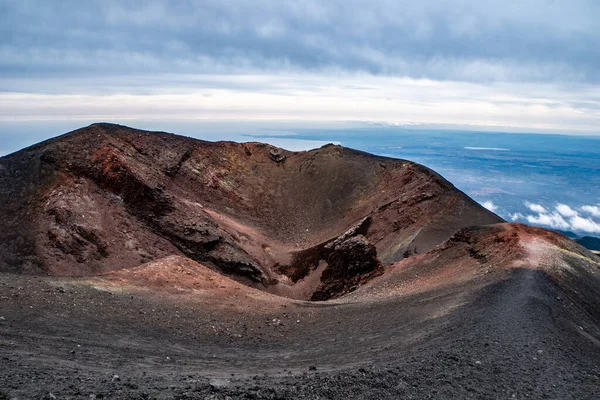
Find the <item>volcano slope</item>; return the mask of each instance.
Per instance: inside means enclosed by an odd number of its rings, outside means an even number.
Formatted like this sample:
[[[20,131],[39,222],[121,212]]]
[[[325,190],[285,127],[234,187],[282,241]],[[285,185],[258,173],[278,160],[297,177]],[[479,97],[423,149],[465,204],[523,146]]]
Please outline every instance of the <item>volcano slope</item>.
[[[407,161],[379,157],[333,145],[307,152],[294,153],[259,143],[206,142],[165,133],[147,132],[110,124],[96,124],[0,158],[0,220],[0,271],[35,274],[81,276],[125,268],[174,254],[188,257],[248,285],[301,299],[325,299],[341,295],[370,276],[381,273],[381,266],[430,249],[448,238],[460,227],[501,222],[500,218],[484,209],[431,170]]]
[[[259,144],[210,143],[100,123],[0,159],[2,205],[2,269],[0,287],[0,398],[218,398],[597,398],[600,385],[600,261],[594,254],[559,234],[518,224],[508,224],[481,208],[432,171],[409,162],[376,157],[335,146],[296,154]]]

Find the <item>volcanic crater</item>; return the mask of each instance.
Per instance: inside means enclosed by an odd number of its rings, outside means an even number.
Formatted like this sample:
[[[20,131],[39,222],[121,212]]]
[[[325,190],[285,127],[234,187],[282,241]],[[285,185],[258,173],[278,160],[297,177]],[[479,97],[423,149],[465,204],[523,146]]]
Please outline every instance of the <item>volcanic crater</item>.
[[[68,276],[96,274],[131,267],[174,254],[185,256],[248,285],[292,298],[324,300],[342,295],[382,272],[385,266],[414,254],[425,253],[463,227],[501,222],[500,218],[481,207],[433,171],[412,162],[380,157],[333,145],[306,152],[290,152],[261,143],[206,142],[164,133],[151,133],[109,124],[96,124],[3,158],[1,181],[4,219],[9,221],[0,238],[3,244],[0,268],[6,271]]]
[[[335,145],[296,153],[261,143],[208,142],[161,132],[150,132],[100,122],[0,158],[0,398],[243,398],[578,398],[597,398],[600,380],[600,258],[557,232],[511,223],[486,210],[432,170],[409,161],[380,157]]]

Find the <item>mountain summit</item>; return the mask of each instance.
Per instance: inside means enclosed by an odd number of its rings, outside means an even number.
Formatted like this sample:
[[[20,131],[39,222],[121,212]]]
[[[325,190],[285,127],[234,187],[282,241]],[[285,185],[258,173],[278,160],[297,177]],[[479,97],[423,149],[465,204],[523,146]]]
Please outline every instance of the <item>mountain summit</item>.
[[[383,266],[432,249],[463,227],[501,222],[500,218],[480,206],[436,173],[420,165],[407,161],[380,157],[334,145],[303,152],[291,152],[262,143],[208,142],[161,132],[150,132],[104,123],[80,129],[9,155],[0,159],[0,243],[0,270],[32,274],[84,276],[132,267],[170,255],[185,256],[248,285],[293,297],[326,299],[346,292],[368,278],[381,273]]]

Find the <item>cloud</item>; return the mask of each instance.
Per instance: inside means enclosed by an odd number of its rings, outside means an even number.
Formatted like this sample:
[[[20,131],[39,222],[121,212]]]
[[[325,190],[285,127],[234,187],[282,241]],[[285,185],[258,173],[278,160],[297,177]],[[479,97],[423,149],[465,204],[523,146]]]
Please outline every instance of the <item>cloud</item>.
[[[22,81],[23,86],[13,90],[47,90],[52,93],[0,92],[0,120],[14,121],[84,119],[92,121],[123,119],[230,119],[296,121],[380,121],[399,124],[421,123],[462,125],[471,124],[471,129],[479,130],[504,124],[509,120],[517,126],[530,126],[540,130],[556,128],[560,126],[581,129],[596,129],[600,124],[600,114],[583,115],[576,110],[535,106],[536,99],[523,99],[524,105],[510,105],[498,106],[495,99],[510,96],[483,85],[372,76],[340,76],[294,75],[192,76],[182,75],[171,79],[129,79],[122,85],[119,77],[65,81],[58,85],[53,80],[37,85],[35,80]],[[527,96],[543,95],[525,88],[521,84],[518,90],[527,90]],[[57,93],[57,89],[75,92],[69,94]],[[369,89],[356,89],[357,83]]]
[[[547,226],[557,229],[565,230],[571,228],[571,226],[561,215],[556,212],[550,213],[552,214],[541,213],[537,215],[530,215],[526,216],[527,221],[532,224]]]
[[[566,204],[559,203],[555,206],[554,211],[550,211],[540,204],[529,202],[525,202],[526,207],[536,214],[524,214],[517,212],[509,215],[511,221],[524,220],[531,224],[547,227],[554,229],[567,230],[583,233],[592,234],[596,234],[600,233],[600,222],[592,218],[600,216],[600,207],[588,205],[585,205],[578,208],[572,207]],[[593,215],[590,217],[582,217],[577,210],[578,209]]]
[[[522,214],[517,212],[517,213],[510,214],[509,216],[512,221],[516,221],[520,219],[524,219],[526,217]]]
[[[513,4],[497,0],[416,2],[412,1],[307,0],[300,2],[257,0],[190,0],[179,2],[159,0],[111,2],[102,0],[46,2],[0,0],[0,120],[130,119],[241,119],[359,121],[460,125],[483,131],[494,126],[514,131],[595,132],[600,124],[600,68],[600,48],[595,45],[600,32],[596,17],[600,11],[600,2],[532,0]]]
[[[498,210],[498,206],[493,203],[492,201],[486,201],[482,203],[482,206],[492,212],[496,212]]]
[[[525,202],[526,207],[530,209],[531,211],[539,213],[546,213],[547,211],[543,206],[539,204],[531,203],[527,201],[528,202]]]
[[[590,218],[585,218],[578,216],[576,216],[570,219],[571,228],[574,230],[594,233],[600,233],[600,223],[595,222]]]
[[[596,67],[600,52],[594,44],[600,30],[596,20],[600,7],[597,2],[582,1],[562,2],[536,0],[515,4],[494,0],[481,0],[475,3],[446,0],[431,2],[332,0],[328,1],[308,0],[300,2],[193,0],[178,2],[151,0],[140,2],[107,2],[103,0],[47,2],[5,1],[0,2],[0,64],[4,73],[13,76],[28,73],[58,76],[75,72],[102,74],[128,73],[132,70],[214,73],[222,69],[251,71],[292,69],[304,71],[331,70],[443,80],[478,82],[501,81],[600,81],[600,73]]]
[[[489,151],[509,151],[509,149],[503,148],[484,147],[464,147],[464,149],[470,150]]]
[[[574,210],[570,207],[568,205],[562,204],[559,203],[555,208],[558,213],[563,216],[566,217],[574,217],[578,215],[578,212]]]
[[[600,217],[600,206],[583,205],[581,208],[582,211],[591,214],[592,216],[599,217]]]

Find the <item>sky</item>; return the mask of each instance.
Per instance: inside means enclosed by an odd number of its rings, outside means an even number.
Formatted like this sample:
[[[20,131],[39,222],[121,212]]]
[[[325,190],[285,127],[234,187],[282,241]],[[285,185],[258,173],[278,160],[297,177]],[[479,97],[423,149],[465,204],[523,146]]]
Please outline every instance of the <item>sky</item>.
[[[378,123],[400,125],[596,135],[600,134],[600,3],[596,0],[463,1],[459,0],[401,1],[379,0],[280,1],[276,0],[84,1],[0,0],[0,129],[12,129],[25,122],[57,127],[99,121],[115,121],[132,125],[159,125],[169,121],[250,121],[267,124],[282,122],[317,125]]]

